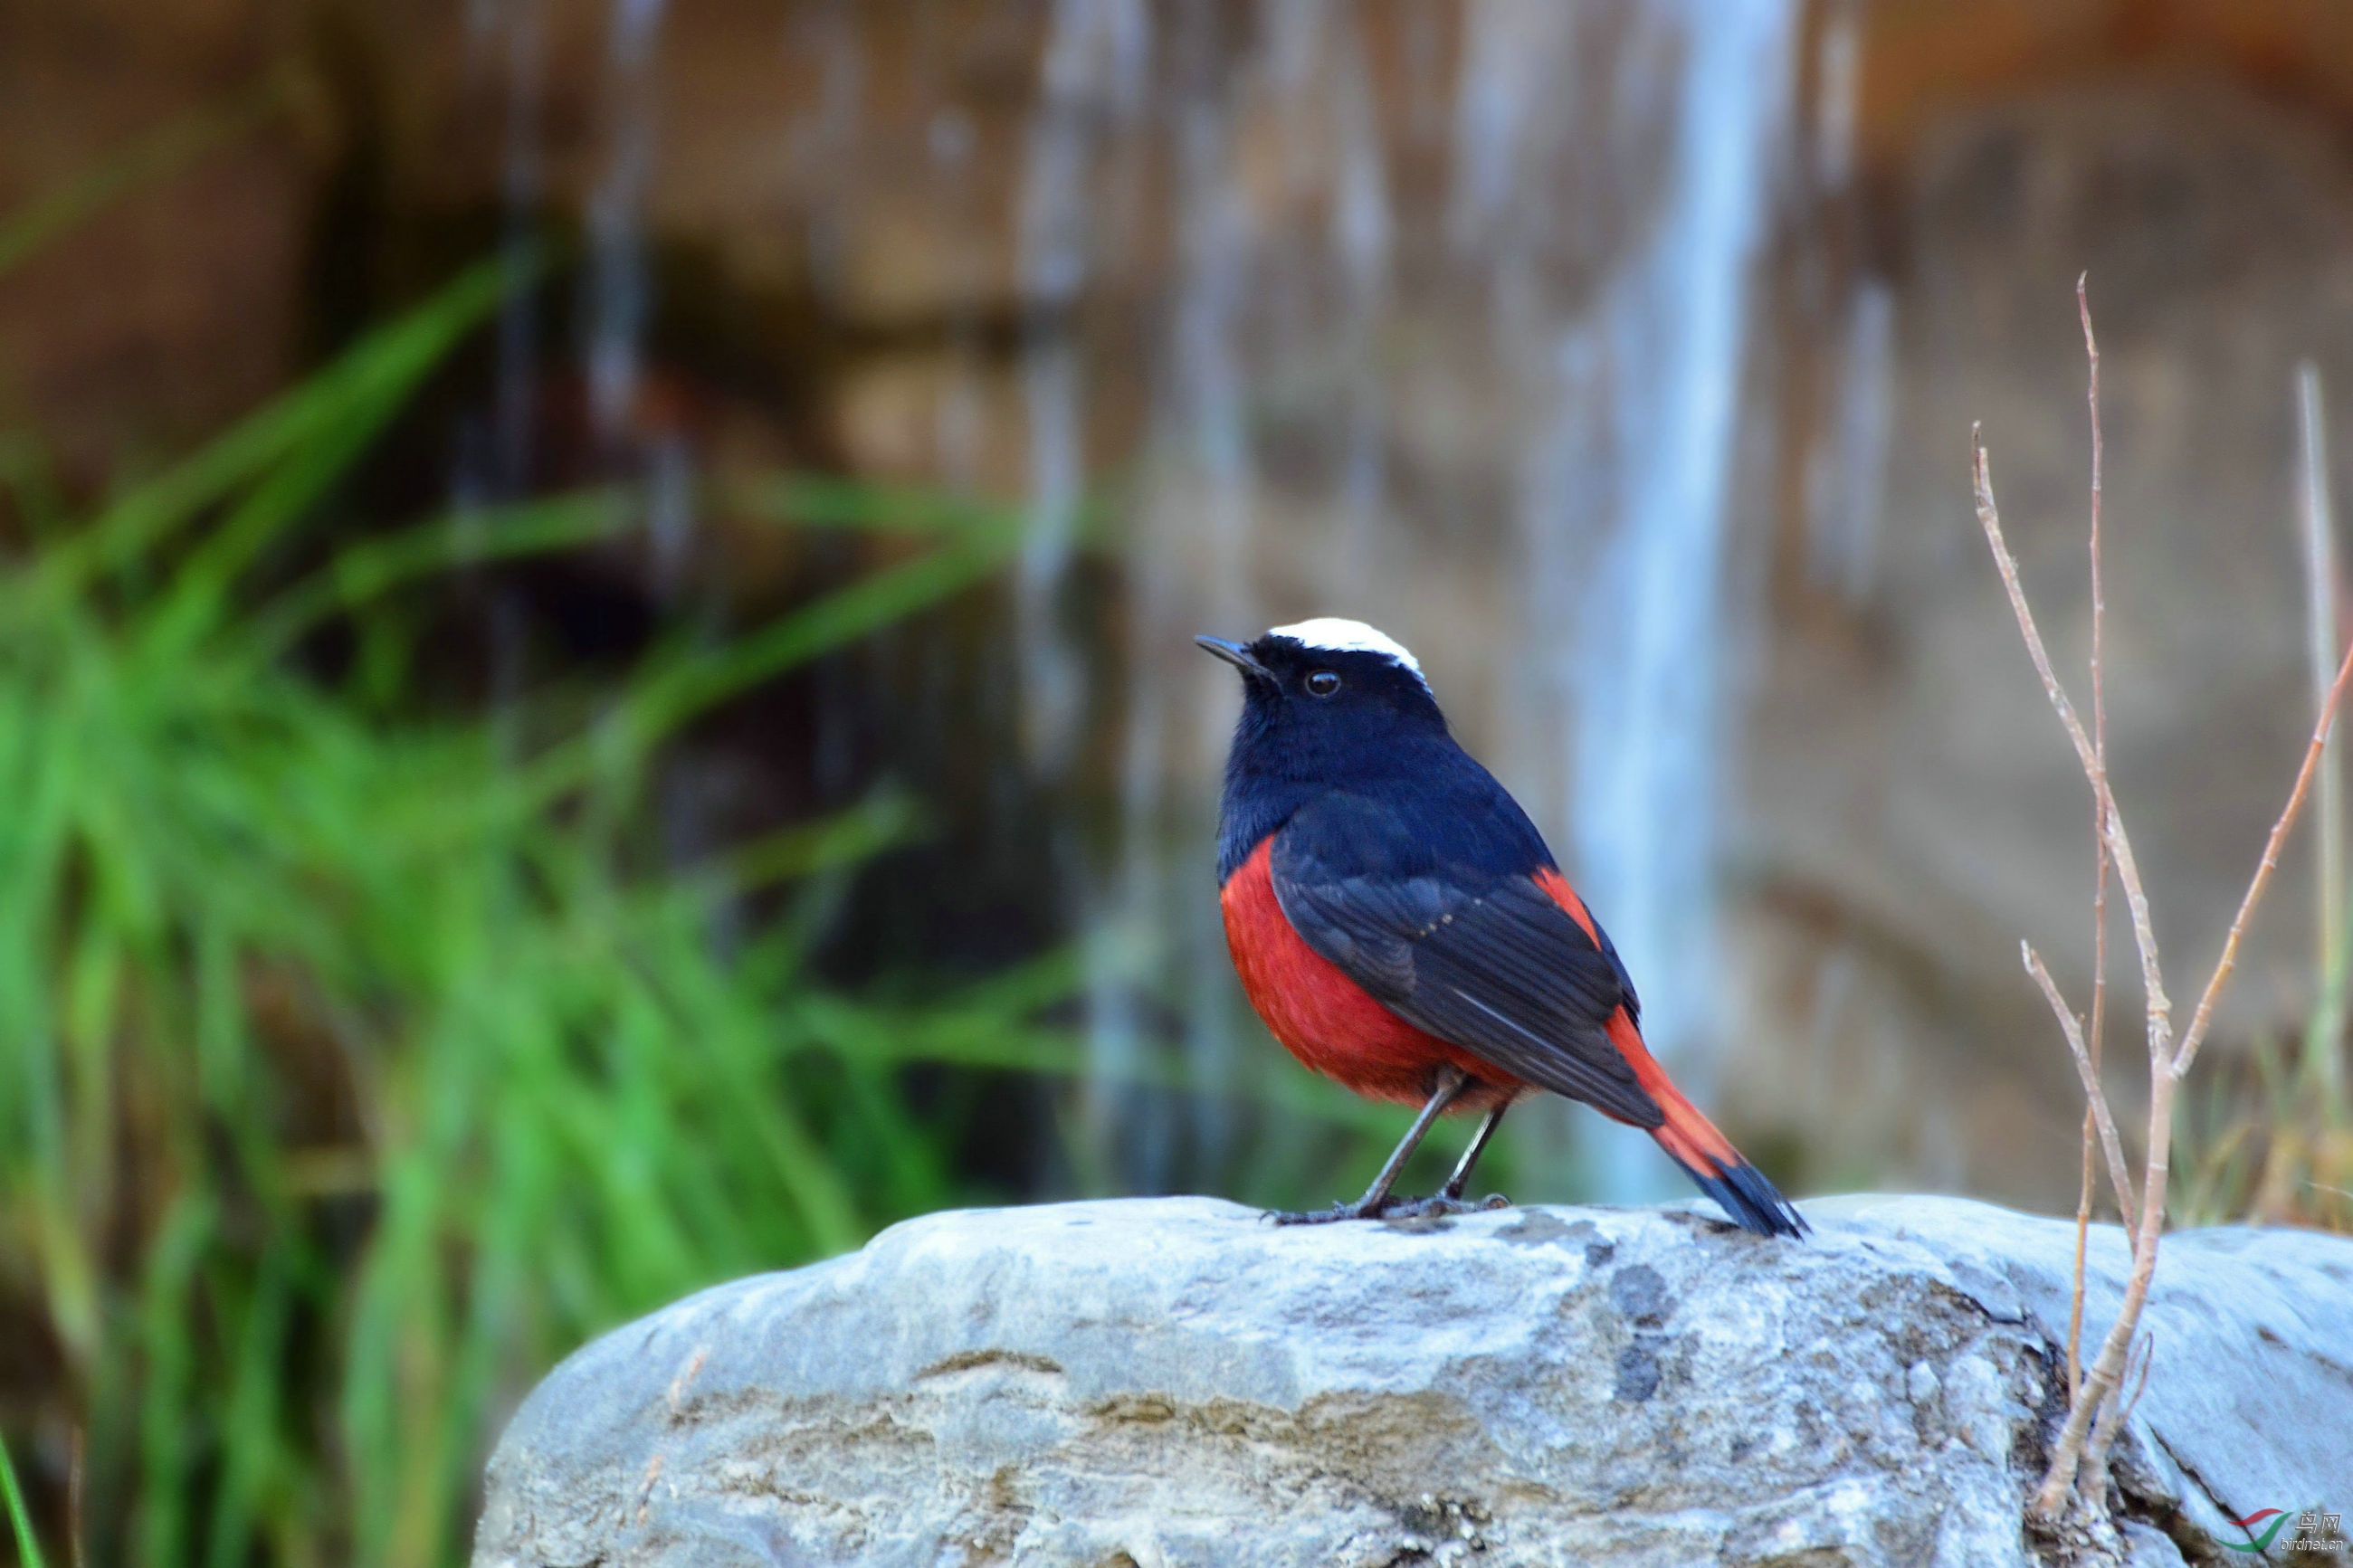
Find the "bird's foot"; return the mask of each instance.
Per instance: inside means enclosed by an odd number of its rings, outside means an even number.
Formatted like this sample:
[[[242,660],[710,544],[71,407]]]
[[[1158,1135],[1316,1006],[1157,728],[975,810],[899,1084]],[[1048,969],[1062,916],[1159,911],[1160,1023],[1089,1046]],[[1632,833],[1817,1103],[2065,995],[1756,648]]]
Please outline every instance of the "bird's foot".
[[[1455,1215],[1506,1209],[1513,1205],[1504,1194],[1493,1194],[1481,1199],[1470,1200],[1442,1192],[1430,1197],[1396,1202],[1381,1215],[1385,1220],[1415,1219]]]
[[[1401,1200],[1385,1195],[1377,1199],[1366,1198],[1351,1203],[1336,1204],[1328,1209],[1299,1212],[1269,1211],[1261,1217],[1278,1226],[1327,1224],[1343,1221],[1380,1218],[1394,1211]]]
[[[1261,1217],[1279,1226],[1324,1224],[1355,1220],[1418,1219],[1508,1208],[1511,1201],[1499,1193],[1479,1200],[1466,1200],[1457,1196],[1441,1194],[1417,1199],[1385,1194],[1376,1199],[1370,1196],[1322,1210],[1300,1212],[1270,1211]]]

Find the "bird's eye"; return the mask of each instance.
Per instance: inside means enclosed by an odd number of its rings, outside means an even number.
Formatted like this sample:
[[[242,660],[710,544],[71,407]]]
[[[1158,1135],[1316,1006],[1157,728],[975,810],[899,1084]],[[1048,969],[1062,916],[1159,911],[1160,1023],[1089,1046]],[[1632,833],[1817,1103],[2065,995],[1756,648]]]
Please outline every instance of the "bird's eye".
[[[1342,684],[1340,677],[1329,669],[1320,669],[1311,672],[1306,678],[1304,683],[1306,689],[1311,694],[1320,697],[1327,697],[1337,691]]]

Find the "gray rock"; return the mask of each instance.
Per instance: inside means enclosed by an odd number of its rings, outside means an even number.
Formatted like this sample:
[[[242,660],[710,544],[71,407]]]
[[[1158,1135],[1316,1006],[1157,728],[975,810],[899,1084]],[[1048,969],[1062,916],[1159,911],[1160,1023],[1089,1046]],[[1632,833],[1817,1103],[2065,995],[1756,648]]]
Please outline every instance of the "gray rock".
[[[1819,1234],[1803,1246],[1757,1239],[1687,1210],[1523,1209],[1432,1222],[1276,1229],[1225,1202],[1176,1198],[942,1214],[892,1227],[853,1257],[715,1288],[594,1342],[549,1375],[518,1413],[491,1462],[476,1564],[816,1563],[1164,1565],[1469,1563],[2004,1564],[2049,1560],[2021,1521],[2062,1395],[2052,1345],[2065,1327],[2073,1226],[1955,1199],[1861,1197],[1808,1204]],[[2137,1565],[2225,1559],[2206,1542],[2230,1514],[2353,1501],[2353,1242],[2304,1233],[2225,1229],[2168,1237],[2148,1312],[2155,1367],[2116,1462],[2124,1528],[2094,1546]],[[2122,1237],[2097,1233],[2090,1321],[2104,1328],[2122,1284]]]

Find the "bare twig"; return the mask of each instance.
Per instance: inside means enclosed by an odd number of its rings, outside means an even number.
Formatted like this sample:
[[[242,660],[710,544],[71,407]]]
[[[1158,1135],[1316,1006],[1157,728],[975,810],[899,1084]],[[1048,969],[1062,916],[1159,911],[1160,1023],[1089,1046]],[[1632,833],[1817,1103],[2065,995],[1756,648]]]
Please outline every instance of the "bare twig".
[[[2127,902],[2142,970],[2147,1006],[2151,1088],[2142,1190],[2131,1234],[2131,1268],[2118,1312],[2091,1368],[2076,1388],[2032,1510],[2042,1518],[2055,1517],[2073,1495],[2094,1420],[2108,1405],[2124,1375],[2156,1265],[2168,1184],[2173,1097],[2211,1024],[2214,1006],[2235,967],[2237,951],[2316,768],[2337,703],[2353,674],[2353,655],[2348,655],[2326,700],[2290,796],[2274,825],[2180,1047],[2174,1048],[2168,996],[2146,891],[2104,763],[2052,668],[2048,652],[2021,585],[2017,565],[2003,538],[1981,437],[1973,430],[1973,476],[1978,514],[2031,658],[2096,795],[2102,813],[2102,834]],[[2114,1426],[2091,1452],[2103,1458]],[[2104,1100],[2095,1078],[2089,1080],[2088,1093]]]
[[[2089,1017],[2087,1103],[2083,1130],[2075,1247],[2067,1351],[2068,1382],[2071,1400],[2081,1391],[2080,1352],[2089,1230],[2094,1188],[2094,1142],[2105,1108],[2090,1089],[2098,1082],[2105,1034],[2108,932],[2105,909],[2111,862],[2103,826],[2105,807],[2099,789],[2094,791],[2095,892],[2093,997]],[[2103,660],[2105,606],[2102,541],[2104,439],[2100,405],[2100,361],[2088,305],[2087,273],[2081,273],[2076,292],[2088,365],[2087,399],[2092,446],[2088,544],[2092,605],[2089,668],[2094,714],[2093,744],[2094,763],[2103,778],[2105,773],[2105,725]],[[2127,1182],[2117,1179],[2123,1163],[2111,1120],[2102,1130],[2107,1144],[2112,1185],[2117,1195],[2120,1216],[2132,1223]]]
[[[2132,1265],[2116,1318],[2069,1412],[2032,1509],[2045,1519],[2057,1516],[2073,1491],[2091,1423],[2118,1385],[2153,1276],[2168,1173],[2172,1104],[2177,1079],[2163,1066],[2168,1058],[2156,1039],[2153,1026],[2150,1103],[2141,1206],[2131,1246]]]
[[[2118,1426],[2128,1420],[2145,1393],[2149,1375],[2153,1366],[2155,1336],[2153,1331],[2143,1336],[2138,1373],[2133,1392],[2123,1403],[2118,1416]]]
[[[2170,1003],[2165,992],[2147,900],[2135,858],[2100,759],[2057,678],[2021,584],[2017,564],[2003,537],[1990,480],[1989,463],[1978,427],[1973,426],[1972,437],[1977,510],[2031,659],[2095,793],[2102,814],[2102,830],[2131,915],[2149,1014],[2150,1047],[2153,1054],[2170,1046]]]
[[[2021,942],[2021,955],[2025,967],[2042,992],[2059,1021],[2085,1090],[2100,1148],[2104,1152],[2110,1181],[2127,1226],[2134,1223],[2136,1206],[2131,1193],[2131,1183],[2116,1126],[2081,1028],[2039,955],[2029,943]],[[2081,1277],[2077,1287],[2076,1322],[2080,1322]]]
[[[2128,1423],[2147,1385],[2154,1358],[2154,1333],[2143,1335],[2137,1347],[2137,1353],[2127,1357],[2126,1377],[2132,1384],[2131,1392],[2119,1399],[2108,1417],[2098,1424],[2086,1445],[2083,1466],[2096,1477],[2103,1473],[2107,1451]]]
[[[2337,710],[2353,677],[2353,650],[2349,650],[2322,703],[2307,749],[2288,799],[2266,839],[2263,854],[2224,942],[2223,948],[2168,1070],[2176,1081],[2186,1074],[2207,1034],[2214,1007],[2235,966],[2238,950],[2246,925],[2276,867],[2281,847],[2304,800],[2322,756]]]
[[[2137,863],[2102,763],[2056,676],[2019,579],[2017,565],[2002,534],[1981,434],[1973,428],[1973,476],[1978,514],[2025,642],[2047,695],[2074,748],[2101,807],[2102,826],[2130,913],[2144,980],[2152,1084],[2149,1143],[2137,1224],[2133,1230],[2133,1266],[2118,1317],[2089,1373],[2077,1387],[2032,1510],[2042,1518],[2056,1517],[2072,1495],[2084,1442],[2094,1416],[2116,1387],[2154,1267],[2168,1156],[2172,1076],[2164,1068],[2172,1059],[2169,1001],[2164,989],[2159,952]]]
[[[2081,1165],[2066,1356],[2068,1394],[2071,1402],[2079,1394],[2081,1383],[2080,1350],[2085,1290],[2090,1216],[2094,1183],[2094,1167],[2096,1116],[2087,1103],[2082,1137]],[[2111,1180],[2120,1198],[2127,1184],[2116,1184]],[[2098,1081],[2095,1067],[2089,1079]]]

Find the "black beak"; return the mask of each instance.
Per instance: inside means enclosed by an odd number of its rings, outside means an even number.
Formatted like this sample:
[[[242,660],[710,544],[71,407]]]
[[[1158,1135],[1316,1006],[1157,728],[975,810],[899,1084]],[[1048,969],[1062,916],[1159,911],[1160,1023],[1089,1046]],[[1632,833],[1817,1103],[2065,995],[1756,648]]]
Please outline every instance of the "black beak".
[[[1251,656],[1245,646],[1240,643],[1207,636],[1198,636],[1194,641],[1205,650],[1238,668],[1246,676],[1271,681],[1275,679],[1269,670]]]

